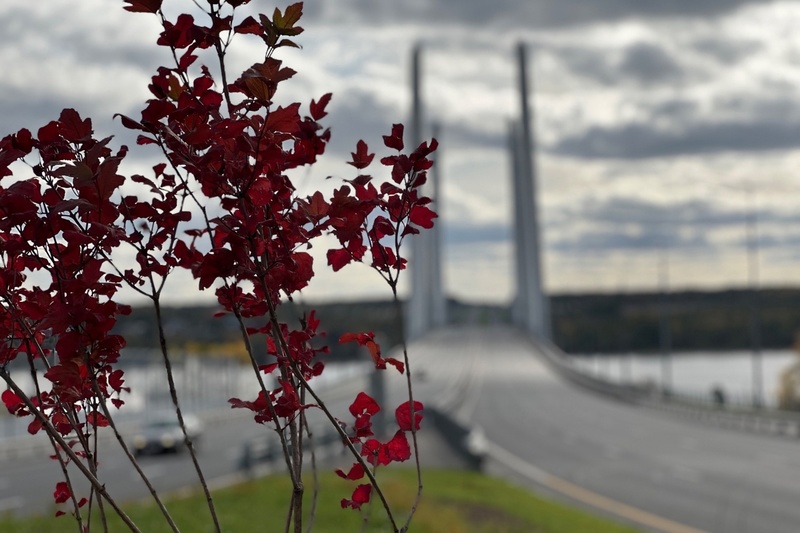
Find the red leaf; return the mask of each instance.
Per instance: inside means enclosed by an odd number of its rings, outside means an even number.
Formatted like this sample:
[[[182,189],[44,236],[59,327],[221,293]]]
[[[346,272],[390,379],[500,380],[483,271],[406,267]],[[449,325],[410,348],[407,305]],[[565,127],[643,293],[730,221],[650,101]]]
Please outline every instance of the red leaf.
[[[395,229],[391,222],[387,218],[382,216],[379,216],[374,220],[372,229],[375,234],[375,240],[378,241],[385,236],[395,234]]]
[[[36,434],[42,429],[43,425],[41,421],[37,418],[35,418],[29,425],[27,429],[28,433],[32,435]]]
[[[270,363],[272,364],[261,365],[258,367],[260,371],[264,373],[265,374],[269,374],[271,373],[278,368],[278,363]]]
[[[268,205],[272,197],[272,190],[270,180],[263,178],[256,178],[247,190],[247,196],[255,205]]]
[[[167,20],[164,24],[164,30],[156,43],[162,46],[168,46],[180,49],[190,46],[195,40],[198,28],[194,23],[194,19],[192,15],[184,13],[179,15],[174,25]]]
[[[330,206],[325,200],[323,195],[320,191],[316,191],[309,199],[306,209],[307,214],[314,220],[319,220],[328,214]]]
[[[392,365],[402,374],[404,373],[405,367],[403,362],[391,357],[390,358],[386,358],[384,361],[387,363]]]
[[[105,415],[99,412],[95,411],[96,412],[89,413],[87,417],[87,423],[95,427],[105,427],[109,426],[109,422]]]
[[[398,430],[392,439],[384,445],[385,451],[389,458],[394,461],[402,462],[408,460],[411,456],[411,451],[409,443],[404,431]]]
[[[373,465],[382,464],[388,464],[388,459],[385,455],[382,462],[379,458],[382,447],[382,445],[378,440],[373,438],[368,440],[362,444],[360,455],[366,458],[369,463]]]
[[[179,63],[179,68],[185,72],[196,60],[198,56],[193,54],[189,50],[181,56]]]
[[[310,110],[311,116],[316,122],[323,118],[328,114],[325,109],[331,99],[332,95],[331,93],[327,93],[321,97],[318,102],[313,99],[310,105]]]
[[[71,497],[71,492],[67,483],[62,481],[57,483],[53,496],[54,496],[55,503],[59,504],[67,501]]]
[[[392,148],[398,151],[402,151],[404,147],[403,136],[404,128],[402,124],[393,124],[391,135],[387,136],[383,136],[384,143],[386,147]]]
[[[264,29],[262,25],[251,16],[248,16],[238,25],[234,28],[234,32],[239,34],[243,34],[264,35]],[[228,0],[228,4],[232,2]]]
[[[397,407],[395,414],[397,422],[401,430],[406,431],[410,431],[412,427],[411,405],[409,401],[407,401]],[[414,401],[414,430],[420,430],[420,422],[423,418],[422,411],[424,407],[422,403],[418,401]]]
[[[357,416],[366,414],[371,416],[380,411],[380,407],[374,399],[364,392],[360,392],[349,408],[350,412],[353,416]]]
[[[299,103],[295,103],[285,107],[279,107],[268,115],[264,128],[272,131],[292,134],[298,132],[300,129]]]
[[[357,480],[363,478],[365,474],[364,468],[362,467],[360,463],[354,463],[349,472],[345,474],[340,468],[335,471],[336,474],[345,479],[352,480]]]
[[[140,130],[144,131],[143,125],[136,121],[124,115],[120,114],[115,114],[113,118],[120,117],[123,126],[128,129],[136,130]]]
[[[118,392],[121,390],[124,383],[123,375],[124,371],[120,369],[114,371],[109,374],[108,382],[112,389]]]
[[[292,268],[293,274],[290,286],[286,289],[291,291],[304,289],[313,277],[313,259],[311,255],[305,252],[295,252],[291,257],[294,263]]]
[[[384,360],[381,357],[381,353],[380,346],[372,340],[368,340],[364,345],[368,350],[376,366],[380,366],[385,368]]]
[[[340,336],[339,341],[340,344],[356,341],[358,341],[361,335],[363,335],[364,334],[350,333],[345,333]]]
[[[24,404],[21,398],[11,390],[5,390],[0,397],[10,414],[17,414],[20,410],[24,409]]]
[[[131,5],[124,6],[123,9],[133,12],[156,13],[161,9],[162,0],[124,0],[124,2]]]
[[[433,219],[438,216],[435,212],[424,206],[417,205],[412,209],[409,217],[411,222],[420,227],[427,229],[433,228]]]
[[[230,250],[223,248],[214,248],[204,258],[196,274],[199,279],[199,286],[201,290],[210,287],[216,279],[231,275],[235,264],[235,259],[233,254]]]
[[[338,271],[346,265],[351,261],[351,256],[349,251],[345,249],[338,249],[334,250],[329,250],[327,253],[328,264],[333,268],[334,272]]]
[[[84,140],[90,136],[92,132],[91,119],[82,120],[79,114],[74,109],[68,108],[62,111],[59,120],[61,124],[61,132],[65,139],[71,142],[75,142]]]
[[[375,154],[369,154],[367,144],[363,140],[359,140],[356,148],[356,152],[351,152],[352,161],[347,163],[358,169],[362,169],[368,166],[374,158]]]
[[[32,148],[32,135],[30,131],[25,128],[21,128],[12,138],[12,146],[26,153],[30,152]]]
[[[46,144],[54,142],[58,140],[59,134],[59,126],[57,122],[51,121],[46,125],[40,128],[37,133],[37,137],[40,142]]]
[[[362,505],[369,502],[371,494],[372,486],[368,484],[360,484],[354,491],[351,499],[342,499],[341,504],[342,508],[350,507],[354,509],[360,509]]]

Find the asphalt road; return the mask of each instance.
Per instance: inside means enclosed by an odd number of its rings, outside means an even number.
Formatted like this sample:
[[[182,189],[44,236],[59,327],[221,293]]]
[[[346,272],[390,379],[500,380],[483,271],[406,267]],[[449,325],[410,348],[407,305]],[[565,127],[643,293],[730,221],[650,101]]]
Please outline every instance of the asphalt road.
[[[558,378],[536,354],[533,346],[514,331],[498,327],[482,329],[469,328],[438,331],[411,350],[417,367],[427,380],[418,388],[420,396],[444,402],[458,418],[481,428],[488,443],[490,470],[635,524],[646,530],[676,533],[716,532],[725,533],[797,533],[800,529],[800,442],[791,439],[742,433],[679,420],[661,412],[620,403],[574,387]]]

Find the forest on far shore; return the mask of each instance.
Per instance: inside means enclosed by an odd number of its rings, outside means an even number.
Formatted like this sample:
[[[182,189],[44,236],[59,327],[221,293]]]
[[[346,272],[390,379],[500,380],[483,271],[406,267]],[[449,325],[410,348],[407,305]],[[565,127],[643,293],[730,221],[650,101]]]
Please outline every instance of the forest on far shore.
[[[750,349],[755,324],[763,349],[789,349],[794,346],[800,329],[800,288],[763,289],[755,293],[747,290],[699,291],[676,292],[665,295],[654,293],[556,294],[550,298],[554,342],[567,353],[659,353],[663,320],[667,326],[672,351],[725,351]],[[396,309],[389,300],[285,306],[287,321],[313,308],[326,335],[319,340],[332,346],[331,359],[346,359],[359,356],[355,343],[340,345],[337,339],[345,332],[373,331],[385,349],[400,343]],[[231,316],[215,317],[216,305],[168,308],[164,310],[166,335],[172,346],[210,354],[238,345],[239,328]],[[151,309],[135,307],[131,316],[120,317],[116,330],[127,337],[129,347],[156,348],[158,336]],[[512,315],[507,307],[483,304],[473,304],[449,300],[448,311],[451,322],[457,324],[509,323]]]

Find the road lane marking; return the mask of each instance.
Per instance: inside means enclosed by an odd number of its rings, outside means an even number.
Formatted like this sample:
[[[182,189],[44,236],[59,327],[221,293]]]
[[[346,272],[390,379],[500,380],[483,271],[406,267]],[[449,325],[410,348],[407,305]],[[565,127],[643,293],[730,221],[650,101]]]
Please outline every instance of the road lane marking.
[[[489,454],[492,458],[537,483],[547,488],[577,501],[587,504],[592,507],[609,512],[630,521],[667,533],[708,533],[703,530],[697,529],[651,513],[606,497],[551,474],[533,465],[503,448],[491,443],[489,447]]]

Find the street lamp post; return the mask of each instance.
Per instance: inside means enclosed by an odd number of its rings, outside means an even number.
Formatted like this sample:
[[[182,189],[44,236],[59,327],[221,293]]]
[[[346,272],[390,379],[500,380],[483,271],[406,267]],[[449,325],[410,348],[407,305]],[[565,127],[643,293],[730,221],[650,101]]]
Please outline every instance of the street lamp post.
[[[749,296],[749,324],[752,354],[753,406],[758,409],[763,406],[763,365],[761,347],[761,321],[759,283],[759,249],[757,203],[756,192],[754,188],[747,188],[746,192],[748,200],[748,210],[746,220],[746,236]]]
[[[672,387],[671,343],[672,345],[669,303],[669,260],[668,249],[665,247],[660,250],[659,259],[660,310],[659,331],[661,366],[661,387],[663,396],[670,396]]]

